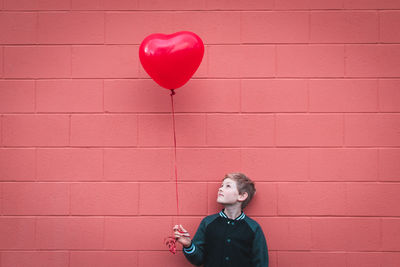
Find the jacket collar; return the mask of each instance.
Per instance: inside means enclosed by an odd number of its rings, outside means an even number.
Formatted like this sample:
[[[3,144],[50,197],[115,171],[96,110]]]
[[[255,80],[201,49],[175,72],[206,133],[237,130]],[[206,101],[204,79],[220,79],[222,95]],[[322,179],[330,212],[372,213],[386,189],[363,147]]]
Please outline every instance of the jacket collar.
[[[236,218],[234,220],[238,221],[239,220],[243,220],[245,217],[245,215],[243,211],[242,211],[240,215]],[[222,210],[221,212],[220,210],[219,216],[220,216],[227,219],[231,220],[224,212],[224,210]]]

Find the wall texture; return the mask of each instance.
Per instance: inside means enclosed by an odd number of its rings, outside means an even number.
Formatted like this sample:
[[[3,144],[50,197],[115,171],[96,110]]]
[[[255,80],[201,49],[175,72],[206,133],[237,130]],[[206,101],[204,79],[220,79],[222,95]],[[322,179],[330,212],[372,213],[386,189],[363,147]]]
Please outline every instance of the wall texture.
[[[258,193],[246,212],[262,225],[268,242],[271,267],[392,267],[400,265],[400,0],[395,0],[148,0],[0,0],[0,212],[0,267],[75,267],[190,266],[180,252],[176,257],[167,251],[162,239],[170,234],[173,224],[180,222],[193,234],[203,216],[216,212],[221,208],[215,203],[217,187],[225,173],[240,171],[255,179]],[[150,80],[138,61],[138,46],[145,36],[155,32],[172,33],[181,30],[193,31],[203,39],[206,47],[205,57],[194,78],[176,92],[179,191],[181,204],[180,217],[176,217],[173,168],[171,104],[168,92]]]

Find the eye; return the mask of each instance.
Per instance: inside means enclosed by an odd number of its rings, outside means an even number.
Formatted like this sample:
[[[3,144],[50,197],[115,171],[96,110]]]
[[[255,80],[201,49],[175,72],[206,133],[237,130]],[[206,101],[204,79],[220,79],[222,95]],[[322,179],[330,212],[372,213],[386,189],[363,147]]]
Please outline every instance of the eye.
[[[230,187],[230,185],[227,185],[227,187]]]

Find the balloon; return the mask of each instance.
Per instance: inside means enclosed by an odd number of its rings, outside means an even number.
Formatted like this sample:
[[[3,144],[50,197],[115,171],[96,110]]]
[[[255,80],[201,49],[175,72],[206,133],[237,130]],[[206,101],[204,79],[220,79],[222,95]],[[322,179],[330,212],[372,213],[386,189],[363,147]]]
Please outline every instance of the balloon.
[[[139,49],[139,56],[142,66],[152,79],[161,86],[167,89],[176,89],[182,86],[191,78],[198,68],[202,60],[204,53],[204,46],[202,40],[194,33],[186,31],[182,31],[170,35],[160,34],[152,34],[146,37],[142,42]]]

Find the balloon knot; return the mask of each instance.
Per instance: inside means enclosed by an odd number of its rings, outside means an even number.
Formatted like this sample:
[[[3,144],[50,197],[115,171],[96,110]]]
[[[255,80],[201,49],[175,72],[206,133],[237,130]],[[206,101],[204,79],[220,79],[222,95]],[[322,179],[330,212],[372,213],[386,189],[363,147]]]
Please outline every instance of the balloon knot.
[[[175,95],[175,93],[174,89],[171,89],[171,96]]]

